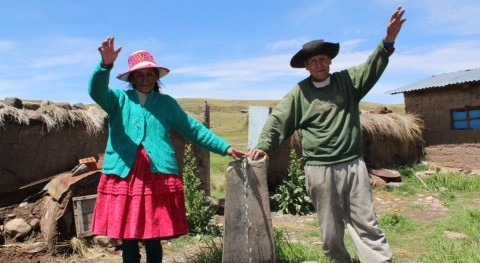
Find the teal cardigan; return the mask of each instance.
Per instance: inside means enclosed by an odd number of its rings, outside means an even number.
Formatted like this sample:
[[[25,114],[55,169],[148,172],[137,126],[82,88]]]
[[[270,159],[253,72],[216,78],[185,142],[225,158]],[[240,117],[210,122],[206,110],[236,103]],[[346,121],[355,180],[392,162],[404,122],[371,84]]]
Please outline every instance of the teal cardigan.
[[[137,149],[142,144],[150,160],[150,170],[155,173],[178,174],[178,167],[173,146],[170,140],[169,131],[173,128],[190,141],[210,151],[224,156],[229,145],[203,125],[188,115],[171,96],[152,91],[148,95],[143,108],[134,89],[129,90],[113,89],[109,88],[110,68],[106,69],[101,67],[100,62],[95,69],[89,83],[89,93],[92,99],[105,110],[109,118],[108,140],[106,146],[102,171],[106,174],[115,174],[125,179],[133,165]]]

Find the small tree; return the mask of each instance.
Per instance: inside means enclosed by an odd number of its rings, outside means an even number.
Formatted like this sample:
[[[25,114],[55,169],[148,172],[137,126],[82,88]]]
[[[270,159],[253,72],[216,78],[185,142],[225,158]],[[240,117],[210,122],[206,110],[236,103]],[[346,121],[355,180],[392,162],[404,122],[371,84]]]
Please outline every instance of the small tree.
[[[197,164],[195,156],[194,156],[191,144],[187,144],[185,148],[184,161],[184,168],[182,176],[184,187],[186,205],[187,221],[189,228],[191,234],[216,235],[220,233],[219,226],[210,223],[214,220],[213,216],[217,213],[210,207],[209,201],[204,191],[200,189],[201,182],[197,174]]]
[[[289,156],[288,179],[278,186],[274,195],[271,197],[274,202],[274,206],[277,207],[278,211],[283,214],[304,215],[314,212],[314,209],[305,187],[305,178],[302,160],[297,155],[294,149],[292,149]]]

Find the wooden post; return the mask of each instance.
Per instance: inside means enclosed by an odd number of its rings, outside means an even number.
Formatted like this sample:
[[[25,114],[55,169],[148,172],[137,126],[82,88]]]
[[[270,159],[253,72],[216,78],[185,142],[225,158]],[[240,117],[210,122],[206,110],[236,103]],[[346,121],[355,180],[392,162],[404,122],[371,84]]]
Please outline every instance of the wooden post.
[[[275,256],[271,215],[269,203],[269,199],[268,188],[266,178],[268,164],[264,159],[257,161],[250,160],[246,158],[242,160],[231,162],[227,169],[226,199],[224,216],[225,220],[224,241],[222,263],[271,263],[275,262]]]

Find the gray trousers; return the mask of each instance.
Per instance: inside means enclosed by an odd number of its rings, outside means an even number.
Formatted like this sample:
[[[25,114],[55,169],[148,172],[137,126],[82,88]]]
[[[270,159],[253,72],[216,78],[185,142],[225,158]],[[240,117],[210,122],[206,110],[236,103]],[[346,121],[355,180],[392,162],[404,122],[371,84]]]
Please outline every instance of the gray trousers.
[[[371,263],[378,262],[392,262],[392,253],[383,232],[379,227],[373,205],[371,187],[368,173],[364,160],[360,158],[349,162],[328,166],[305,166],[306,184],[307,189],[317,213],[323,241],[323,252],[336,262],[351,262],[351,258],[344,244],[345,224],[356,246],[357,253],[361,262]]]

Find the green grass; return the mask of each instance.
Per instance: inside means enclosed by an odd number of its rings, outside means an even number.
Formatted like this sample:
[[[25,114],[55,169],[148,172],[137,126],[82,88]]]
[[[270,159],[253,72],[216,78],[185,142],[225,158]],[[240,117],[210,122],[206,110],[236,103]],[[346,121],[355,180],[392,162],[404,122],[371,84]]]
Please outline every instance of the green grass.
[[[384,230],[390,245],[393,251],[395,263],[419,262],[424,263],[451,262],[480,262],[480,176],[476,176],[461,174],[446,174],[438,173],[424,180],[432,190],[427,191],[415,176],[410,174],[406,183],[407,187],[415,192],[440,198],[449,208],[449,212],[444,216],[427,220],[404,215],[401,210],[380,214],[378,218],[380,227]],[[317,221],[308,222],[302,229],[297,229],[294,225],[284,226],[274,228],[275,251],[277,262],[301,262],[305,261],[322,262],[329,262],[321,252],[321,245],[305,242],[292,241],[287,233],[295,232],[306,238],[317,237],[321,240]],[[354,245],[350,236],[346,230],[345,235],[345,244],[354,261],[358,262]],[[212,249],[207,249],[204,253],[202,261],[190,261],[194,262],[220,262],[221,258],[209,261],[207,255],[212,253]],[[421,212],[428,212],[428,206],[416,204],[406,206]],[[449,239],[446,235],[447,232],[454,232],[464,234],[464,238]],[[218,258],[221,250],[217,249],[217,255],[211,257]],[[410,167],[415,170],[424,168]],[[409,199],[410,195],[401,197]],[[394,195],[399,194],[392,191]]]
[[[420,179],[414,175],[419,171],[425,171],[429,167],[423,166],[411,165],[397,168],[402,175],[403,186],[388,190],[387,194],[391,194],[402,200],[413,201],[417,199],[419,194],[440,199],[449,210],[444,216],[427,220],[420,218],[411,217],[402,213],[404,211],[384,213],[378,215],[380,226],[385,232],[390,245],[393,251],[395,263],[410,262],[434,263],[441,262],[480,262],[480,204],[480,177],[466,174],[450,174],[436,173],[428,178]],[[246,115],[241,110],[247,110],[249,105],[275,106],[278,101],[256,101],[256,105],[249,101],[238,101],[208,100],[211,112],[211,129],[235,147],[246,151],[247,137]],[[321,252],[321,245],[301,242],[293,242],[285,235],[285,231],[291,231],[290,227],[275,228],[275,232],[280,232],[284,234],[275,237],[277,262],[300,262],[308,260],[318,262],[328,262]],[[212,195],[219,197],[225,197],[225,183],[226,167],[233,159],[211,154],[211,173]],[[222,249],[207,248],[200,259],[188,262],[222,262],[218,255]],[[179,99],[180,104],[188,110],[197,109],[197,113],[201,113],[203,103],[203,99]],[[316,222],[312,222],[311,229],[305,229],[300,232],[306,238],[320,236]],[[354,260],[358,262],[351,236],[346,232],[345,243]],[[411,203],[406,207],[418,213],[428,213],[429,206]],[[448,239],[445,235],[445,231],[457,232],[465,234],[467,238],[457,239]],[[397,113],[403,113],[403,105],[387,105],[387,107]],[[378,104],[361,103],[361,108],[365,110],[374,109]]]
[[[424,239],[424,246],[431,248],[428,252],[420,256],[417,262],[480,262],[480,210],[463,207],[459,207],[452,216],[434,223],[434,231]],[[447,239],[445,233],[447,231],[465,234],[466,238]]]

